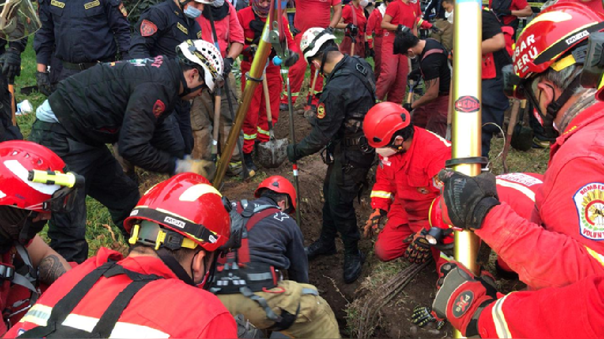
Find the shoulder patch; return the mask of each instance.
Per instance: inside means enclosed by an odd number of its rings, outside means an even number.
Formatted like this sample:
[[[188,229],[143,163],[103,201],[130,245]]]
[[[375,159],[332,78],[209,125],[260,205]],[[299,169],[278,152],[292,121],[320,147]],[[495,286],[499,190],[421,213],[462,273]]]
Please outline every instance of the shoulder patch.
[[[143,37],[147,37],[151,36],[157,32],[157,26],[152,22],[148,20],[144,19],[141,24],[140,29],[140,33]]]
[[[177,28],[181,31],[186,35],[188,35],[188,29],[185,27],[179,22],[177,24]]]
[[[317,117],[318,119],[322,119],[324,118],[326,113],[325,110],[325,105],[324,103],[320,103],[317,108]]]
[[[578,190],[573,197],[577,210],[580,226],[581,235],[586,238],[594,240],[604,240],[604,183],[593,182],[585,185]]]
[[[124,17],[127,17],[128,15],[127,11],[122,1],[118,7],[118,8]]]
[[[153,113],[156,118],[160,116],[165,110],[165,105],[162,101],[158,99],[153,106]]]

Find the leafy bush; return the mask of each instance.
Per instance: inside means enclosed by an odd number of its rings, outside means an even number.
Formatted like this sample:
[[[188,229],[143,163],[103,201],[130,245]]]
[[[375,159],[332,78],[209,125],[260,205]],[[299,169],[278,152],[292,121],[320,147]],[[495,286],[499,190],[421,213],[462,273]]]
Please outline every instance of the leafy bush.
[[[163,1],[173,1],[171,0],[123,0],[124,6],[126,7],[128,14],[128,20],[132,29],[138,21],[140,16],[146,9]]]

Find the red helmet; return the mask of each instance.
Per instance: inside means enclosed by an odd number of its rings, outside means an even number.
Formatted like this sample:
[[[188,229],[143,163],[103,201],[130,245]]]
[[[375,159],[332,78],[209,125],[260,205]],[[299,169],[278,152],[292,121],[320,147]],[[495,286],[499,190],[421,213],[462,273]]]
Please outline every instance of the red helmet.
[[[156,185],[146,192],[124,223],[125,230],[130,233],[133,227],[144,221],[148,221],[158,224],[163,228],[176,232],[185,237],[178,244],[168,243],[171,239],[167,231],[157,235],[156,244],[170,245],[177,249],[181,247],[194,248],[198,245],[202,246],[206,251],[215,251],[227,241],[230,235],[230,217],[223,203],[222,195],[211,185],[209,181],[200,175],[192,173],[183,173],[174,176]],[[139,234],[132,234],[133,238]]]
[[[275,176],[269,177],[260,183],[254,194],[256,198],[260,197],[261,189],[268,189],[275,192],[284,194],[288,195],[292,204],[292,214],[295,210],[297,205],[297,198],[295,189],[291,182],[285,178],[281,176]]]
[[[576,62],[575,57],[566,53],[588,38],[590,33],[604,30],[604,14],[595,12],[588,7],[576,2],[565,2],[555,4],[545,9],[527,25],[519,36],[513,56],[514,72],[523,80],[535,73],[542,73],[550,67],[557,69],[562,69]]]
[[[368,142],[371,147],[378,148],[385,147],[389,145],[395,132],[404,129],[410,125],[411,119],[409,112],[400,105],[390,102],[383,102],[373,106],[365,116],[363,124],[363,130]]]
[[[449,229],[450,227],[443,219],[441,205],[440,206],[442,196],[438,195],[432,202],[430,206],[429,213],[429,223],[431,227],[435,227],[443,229]]]
[[[62,186],[31,182],[28,178],[29,170],[56,171],[64,172],[65,164],[61,158],[49,149],[41,145],[28,141],[14,141],[0,142],[0,182],[2,182],[0,190],[0,205],[8,205],[23,209],[39,212],[50,212],[44,209],[44,202],[49,201],[55,192]]]

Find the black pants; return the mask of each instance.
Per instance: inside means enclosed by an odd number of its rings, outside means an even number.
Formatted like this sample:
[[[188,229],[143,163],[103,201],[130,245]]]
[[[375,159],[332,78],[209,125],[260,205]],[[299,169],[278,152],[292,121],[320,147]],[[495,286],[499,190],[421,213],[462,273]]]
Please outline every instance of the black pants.
[[[191,123],[191,118],[190,114],[191,106],[188,101],[182,101],[180,100],[176,103],[173,114],[178,125],[184,144],[184,148],[185,154],[191,154],[193,149],[194,143],[193,133]]]
[[[346,253],[352,254],[358,251],[357,244],[360,238],[360,234],[355,213],[354,202],[365,185],[369,166],[365,168],[355,167],[348,165],[343,165],[343,153],[336,153],[334,161],[328,168],[324,182],[323,190],[325,202],[323,208],[323,220],[321,236],[325,241],[333,241],[339,232],[343,241]]]
[[[501,78],[482,80],[482,134],[481,138],[482,148],[482,156],[487,157],[489,156],[491,141],[494,135],[500,131],[497,127],[487,123],[493,123],[503,128],[504,117],[504,113],[509,107],[509,101],[503,91],[503,79]]]
[[[64,214],[53,214],[49,224],[48,236],[51,240],[49,245],[68,261],[82,262],[88,258],[88,245],[86,241],[86,196],[88,195],[95,199],[108,208],[113,221],[124,233],[123,222],[137,203],[140,196],[136,184],[124,174],[120,165],[106,146],[92,146],[74,140],[64,129],[60,124],[51,124],[36,120],[33,125],[29,139],[45,146],[52,150],[64,160],[69,170],[85,177],[85,189],[79,191],[72,211]]]

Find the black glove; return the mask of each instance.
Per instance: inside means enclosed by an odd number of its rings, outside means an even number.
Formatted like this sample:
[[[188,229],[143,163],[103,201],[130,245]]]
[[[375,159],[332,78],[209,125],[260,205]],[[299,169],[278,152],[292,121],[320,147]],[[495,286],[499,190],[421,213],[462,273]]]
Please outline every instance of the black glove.
[[[370,55],[370,51],[369,44],[370,43],[366,42],[364,44],[365,53],[366,57],[369,57]]]
[[[301,31],[294,27],[293,28],[291,31],[293,37],[294,37],[300,33],[301,33]]]
[[[426,237],[428,233],[427,229],[423,229],[416,233],[409,235],[403,242],[409,244],[403,256],[411,263],[421,264],[428,261],[432,254],[431,250],[431,246]]]
[[[130,57],[128,51],[123,51],[119,53],[121,54],[121,60],[130,60]]]
[[[293,66],[299,59],[299,54],[293,51],[289,51],[289,55],[283,62],[284,66],[289,67]]]
[[[358,26],[355,25],[351,23],[350,23],[346,25],[347,32],[347,36],[348,36],[355,39],[358,34]]]
[[[457,227],[469,230],[481,228],[484,219],[491,208],[500,204],[497,193],[495,176],[491,173],[483,173],[475,177],[470,177],[460,173],[448,170],[441,170],[438,175],[439,180],[445,184],[442,192],[444,203],[443,216],[446,222]]]
[[[334,34],[334,28],[330,26],[329,26],[325,29],[328,33],[333,34]]]
[[[445,321],[437,317],[435,313],[431,307],[420,306],[416,306],[413,310],[412,314],[411,319],[413,323],[420,327],[424,327],[426,325],[431,322],[435,322],[435,326],[438,331],[445,325]]]
[[[399,34],[403,34],[410,31],[410,28],[404,25],[400,24],[397,27],[396,33]]]
[[[442,30],[441,30],[437,27],[434,25],[429,29],[434,33],[437,34],[441,34],[442,32]]]
[[[47,96],[49,96],[53,93],[52,87],[50,82],[49,73],[45,72],[41,72],[37,71],[36,73],[36,77],[38,89],[39,92]]]
[[[254,34],[254,37],[251,43],[252,44],[259,44],[260,39],[265,25],[264,21],[263,23],[259,18],[252,20],[249,25],[249,26],[252,30]]]
[[[413,110],[411,104],[412,103],[405,103],[404,105],[403,103],[403,108],[407,110],[409,112],[411,112]]]
[[[295,155],[295,145],[289,144],[287,147],[286,151],[287,155],[289,161],[293,163],[297,161],[297,159]]]
[[[258,45],[252,44],[254,45],[250,45],[243,50],[243,51],[245,54],[249,54],[249,58],[253,59],[257,50]]]
[[[223,74],[225,78],[227,77],[230,72],[231,72],[234,61],[234,59],[230,57],[226,57],[222,60],[224,60],[224,69]]]
[[[2,74],[5,75],[11,84],[14,83],[15,76],[20,76],[21,62],[20,52],[14,48],[10,48],[4,52],[0,58],[0,65],[2,70]]]

